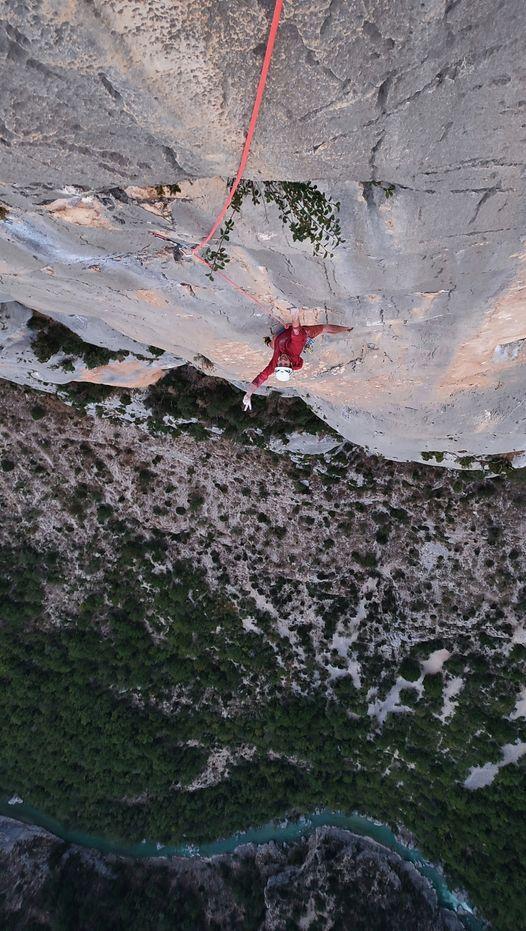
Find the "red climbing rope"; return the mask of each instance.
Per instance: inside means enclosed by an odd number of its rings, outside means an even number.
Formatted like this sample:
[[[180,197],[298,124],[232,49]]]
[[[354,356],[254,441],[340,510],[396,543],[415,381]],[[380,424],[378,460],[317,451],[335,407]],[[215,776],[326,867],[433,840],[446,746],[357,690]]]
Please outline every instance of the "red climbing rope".
[[[192,255],[208,265],[206,261],[197,255],[211,239],[221,224],[242,178],[246,167],[264,93],[283,5],[283,0],[275,0],[275,5],[262,67],[251,117],[236,177],[223,206],[207,236],[197,245],[192,250]],[[230,283],[234,284],[226,275],[220,275]],[[216,269],[215,274],[221,274]]]

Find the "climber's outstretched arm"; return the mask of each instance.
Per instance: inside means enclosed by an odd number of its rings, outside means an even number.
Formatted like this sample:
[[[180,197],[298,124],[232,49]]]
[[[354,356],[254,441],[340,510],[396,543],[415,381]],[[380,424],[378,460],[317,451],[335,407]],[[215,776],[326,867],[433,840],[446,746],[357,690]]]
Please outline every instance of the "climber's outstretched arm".
[[[336,325],[323,325],[323,332],[331,334],[334,334],[342,332],[350,332],[354,327],[348,327]]]
[[[308,337],[313,339],[325,333],[334,334],[346,332],[350,332],[354,327],[348,327],[329,324],[321,324],[319,325],[308,325],[303,327],[304,331],[307,333]]]
[[[291,312],[291,323],[292,329],[295,334],[299,331],[300,325],[300,312],[298,308],[293,308]]]
[[[243,397],[242,402],[244,412],[252,409],[251,398],[255,388],[252,384],[249,387],[249,388]]]

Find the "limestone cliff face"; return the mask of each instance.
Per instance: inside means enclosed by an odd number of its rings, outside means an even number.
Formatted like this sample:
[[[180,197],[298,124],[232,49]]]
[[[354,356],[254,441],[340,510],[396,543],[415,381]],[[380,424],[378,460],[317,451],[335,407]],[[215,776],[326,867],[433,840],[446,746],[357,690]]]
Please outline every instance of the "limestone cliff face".
[[[244,202],[229,243],[231,278],[267,303],[272,314],[284,320],[291,304],[303,306],[305,322],[330,321],[355,326],[352,339],[324,340],[291,389],[304,397],[348,438],[394,458],[419,458],[422,449],[481,455],[524,450],[526,443],[523,399],[526,362],[524,212],[523,72],[526,8],[517,0],[500,3],[432,0],[363,5],[345,0],[286,2],[267,93],[247,173],[255,179],[316,180],[333,202],[340,202],[343,243],[325,260],[313,254],[311,243],[294,241],[274,206]],[[225,179],[235,171],[261,62],[271,6],[262,0],[122,4],[65,2],[8,4],[0,48],[4,65],[0,126],[2,166],[0,197],[10,212],[0,226],[0,297],[50,315],[99,344],[129,348],[130,339],[191,361],[197,353],[211,358],[219,372],[241,387],[265,364],[266,314],[217,278],[211,283],[198,265],[174,262],[171,251],[150,236],[152,228],[165,229],[185,246],[206,232],[224,197]],[[64,380],[59,369],[41,373],[30,355],[19,356],[11,329],[4,327],[8,352],[0,356],[0,374],[34,384]],[[161,203],[144,185],[176,183],[182,190]],[[151,376],[133,371],[129,383]]]
[[[374,0],[365,7],[355,0],[306,0],[286,3],[267,96],[248,175],[272,178],[367,180],[374,176],[414,188],[461,189],[482,194],[501,188],[516,188],[524,160],[521,127],[525,10],[520,0],[503,0],[496,9],[492,0]],[[232,174],[237,163],[266,41],[272,0],[206,0],[199,2],[152,0],[136,5],[110,0],[44,2],[30,0],[22,6],[8,0],[3,32],[3,180],[97,185],[165,180],[176,172],[205,177]]]
[[[122,926],[127,917],[137,927],[173,927],[194,931],[204,929],[278,931],[317,921],[317,926],[368,931],[400,931],[462,931],[463,925],[453,912],[439,906],[432,886],[415,868],[395,854],[368,840],[338,829],[319,829],[307,840],[288,845],[270,843],[257,847],[245,845],[232,854],[190,861],[185,859],[133,861],[68,845],[44,831],[4,818],[0,819],[0,861],[2,868],[0,915],[5,922],[20,929],[35,927],[35,919],[41,929],[63,926],[89,928]]]

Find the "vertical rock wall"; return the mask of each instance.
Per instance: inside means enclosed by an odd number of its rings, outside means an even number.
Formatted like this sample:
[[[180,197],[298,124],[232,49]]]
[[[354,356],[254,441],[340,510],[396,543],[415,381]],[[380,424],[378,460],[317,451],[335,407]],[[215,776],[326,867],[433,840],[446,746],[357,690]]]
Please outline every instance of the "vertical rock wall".
[[[423,449],[480,455],[524,450],[526,443],[524,396],[526,350],[524,244],[524,66],[526,7],[518,0],[438,0],[360,3],[343,0],[286,1],[268,89],[247,174],[256,178],[317,180],[331,198],[340,201],[344,244],[326,262],[313,256],[308,244],[294,242],[274,211],[244,205],[231,240],[232,277],[268,303],[270,311],[284,320],[291,304],[304,306],[307,323],[325,319],[356,326],[352,343],[326,340],[293,386],[349,438],[395,458],[417,458]],[[224,181],[195,182],[197,177],[230,176],[236,167],[264,49],[270,10],[263,0],[123,3],[29,2],[23,6],[8,1],[0,39],[3,97],[0,105],[1,199],[9,208],[8,220],[0,223],[0,296],[57,317],[78,332],[97,319],[119,336],[158,346],[190,361],[198,351],[212,358],[219,372],[241,386],[263,367],[268,320],[218,280],[211,284],[197,267],[175,265],[168,251],[151,245],[150,231],[155,224],[184,242],[194,242],[208,227],[223,198]],[[145,197],[118,195],[132,184],[181,182],[187,179],[168,213],[153,215]],[[49,212],[48,205],[75,184],[93,198],[78,209]]]

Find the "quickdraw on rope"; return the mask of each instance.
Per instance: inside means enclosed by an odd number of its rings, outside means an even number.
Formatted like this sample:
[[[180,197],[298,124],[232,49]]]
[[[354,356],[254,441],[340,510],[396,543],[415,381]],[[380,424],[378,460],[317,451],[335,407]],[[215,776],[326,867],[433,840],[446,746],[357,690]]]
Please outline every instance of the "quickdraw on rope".
[[[263,307],[267,307],[269,302],[263,302],[246,290],[240,287],[231,279],[219,270],[215,269],[199,254],[210,241],[220,226],[230,205],[245,171],[264,93],[278,29],[284,0],[275,0],[275,4],[262,67],[249,125],[236,176],[223,206],[209,232],[191,251],[191,256],[209,268],[213,273],[218,275],[231,286],[246,297]]]

